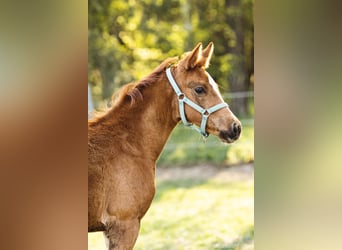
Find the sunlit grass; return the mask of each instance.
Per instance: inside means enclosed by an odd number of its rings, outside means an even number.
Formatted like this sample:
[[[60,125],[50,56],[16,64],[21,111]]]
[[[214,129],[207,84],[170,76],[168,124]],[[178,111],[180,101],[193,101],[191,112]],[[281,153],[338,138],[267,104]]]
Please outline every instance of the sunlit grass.
[[[223,180],[209,179],[203,179],[185,179],[177,180],[157,181],[157,193],[149,210],[143,219],[141,225],[140,233],[134,249],[137,250],[169,250],[195,249],[193,250],[210,249],[254,249],[254,202],[253,195],[254,191],[253,180],[241,180],[228,182]],[[90,238],[90,245],[89,249],[105,249],[105,247],[102,234],[97,234]],[[95,248],[96,242],[100,244],[102,248]]]
[[[163,182],[158,184],[158,191],[155,199],[151,207],[146,216],[142,221],[141,231],[135,249],[241,249],[237,247],[252,243],[254,233],[253,220],[254,215],[253,210],[253,184],[248,182],[220,183],[213,181],[198,181],[189,179],[189,180]]]

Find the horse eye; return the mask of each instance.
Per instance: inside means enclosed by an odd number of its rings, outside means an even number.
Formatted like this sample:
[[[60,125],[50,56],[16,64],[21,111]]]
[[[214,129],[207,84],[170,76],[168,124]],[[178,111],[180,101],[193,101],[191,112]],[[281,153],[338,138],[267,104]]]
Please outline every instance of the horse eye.
[[[201,94],[205,93],[205,89],[202,87],[197,87],[196,86],[195,91],[197,94]]]

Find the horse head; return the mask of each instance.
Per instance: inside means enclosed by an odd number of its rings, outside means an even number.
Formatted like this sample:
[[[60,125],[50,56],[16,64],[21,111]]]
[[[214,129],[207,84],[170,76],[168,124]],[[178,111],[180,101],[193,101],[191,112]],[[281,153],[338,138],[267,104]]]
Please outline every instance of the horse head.
[[[208,66],[213,53],[214,46],[212,42],[203,50],[201,42],[190,52],[185,53],[179,62],[174,66],[166,71],[169,81],[176,92],[176,96],[174,102],[178,103],[178,108],[175,112],[176,119],[181,119],[185,125],[193,127],[205,137],[211,134],[217,136],[224,142],[231,143],[239,138],[241,131],[241,123],[229,108],[228,104],[225,103],[219,91],[217,83],[213,79],[206,70]],[[194,123],[197,127],[193,126]]]

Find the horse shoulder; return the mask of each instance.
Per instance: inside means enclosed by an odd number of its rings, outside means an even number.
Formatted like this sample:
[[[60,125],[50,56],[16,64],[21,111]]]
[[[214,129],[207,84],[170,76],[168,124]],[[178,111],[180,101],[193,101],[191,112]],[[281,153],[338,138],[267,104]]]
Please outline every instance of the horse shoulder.
[[[154,178],[155,166],[151,161],[139,159],[132,160],[132,158],[127,158],[119,160],[113,167],[113,171],[108,175],[110,185],[106,195],[107,201],[107,211],[109,215],[121,218],[135,217],[142,218],[150,206],[155,193],[155,183]]]

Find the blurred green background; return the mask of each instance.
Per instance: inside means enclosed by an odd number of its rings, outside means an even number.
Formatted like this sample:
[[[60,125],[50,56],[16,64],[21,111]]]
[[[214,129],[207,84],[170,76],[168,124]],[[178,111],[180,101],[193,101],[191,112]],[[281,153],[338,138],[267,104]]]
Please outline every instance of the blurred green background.
[[[182,55],[186,51],[191,50],[198,42],[202,42],[205,47],[212,40],[216,46],[209,71],[219,84],[223,93],[253,90],[254,59],[253,54],[253,17],[252,12],[253,0],[239,0],[189,1],[183,0],[165,1],[161,0],[157,1],[144,0],[140,1],[131,0],[127,1],[111,0],[96,0],[89,2],[88,65],[88,78],[91,85],[95,106],[99,107],[104,100],[109,100],[116,89],[129,82],[138,80],[149,73],[166,58]],[[242,98],[235,98],[231,104],[233,110],[244,116],[252,115],[248,105],[250,100]]]
[[[146,0],[140,1],[97,0],[89,2],[88,63],[88,79],[95,109],[104,109],[110,105],[111,95],[124,84],[141,79],[148,74],[165,59],[169,57],[179,56],[193,48],[200,41],[205,46],[212,40],[215,45],[214,55],[208,70],[220,86],[221,93],[233,112],[243,121],[243,132],[240,140],[235,144],[231,146],[221,143],[215,138],[209,138],[206,144],[202,143],[200,138],[197,134],[181,125],[174,130],[159,160],[158,165],[163,166],[203,164],[208,163],[218,165],[229,165],[250,162],[254,160],[254,80],[254,57],[253,0],[238,0],[188,1],[184,0],[168,1],[154,1]]]

